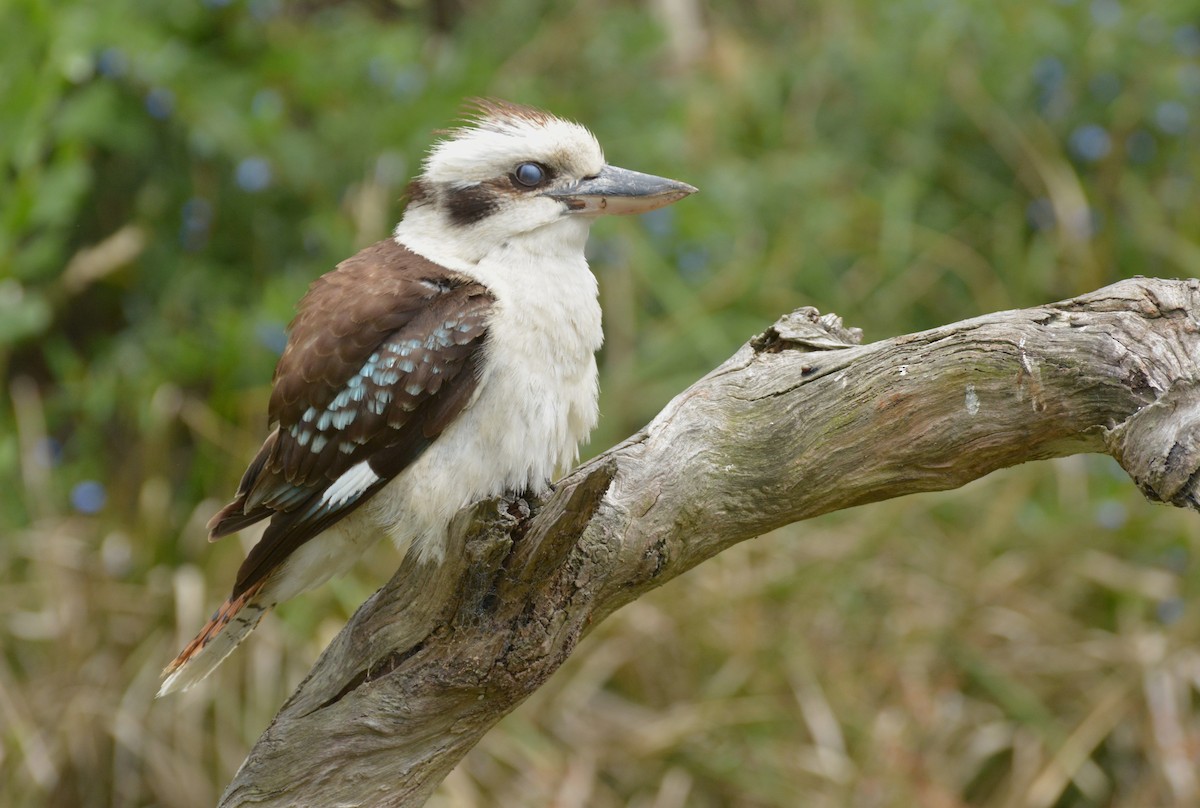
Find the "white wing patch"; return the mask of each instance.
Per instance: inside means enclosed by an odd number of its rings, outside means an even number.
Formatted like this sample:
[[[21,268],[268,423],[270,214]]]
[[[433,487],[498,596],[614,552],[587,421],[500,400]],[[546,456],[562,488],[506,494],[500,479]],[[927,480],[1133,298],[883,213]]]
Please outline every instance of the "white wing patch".
[[[320,502],[322,506],[327,505],[339,506],[356,498],[382,479],[369,467],[369,461],[362,461],[350,468],[336,479],[322,495]]]

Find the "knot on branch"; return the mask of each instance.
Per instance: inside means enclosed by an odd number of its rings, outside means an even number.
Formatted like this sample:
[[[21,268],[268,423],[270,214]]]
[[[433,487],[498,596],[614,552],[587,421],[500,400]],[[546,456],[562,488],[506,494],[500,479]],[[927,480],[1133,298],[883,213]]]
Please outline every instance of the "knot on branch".
[[[750,340],[751,347],[757,352],[777,353],[785,349],[796,349],[810,351],[833,350],[854,346],[862,343],[862,329],[844,326],[842,318],[834,313],[823,315],[814,307],[802,307],[782,317],[765,331]]]
[[[1110,453],[1130,475],[1148,499],[1200,510],[1200,384],[1193,380],[1179,380],[1154,402],[1141,409],[1105,435]]]

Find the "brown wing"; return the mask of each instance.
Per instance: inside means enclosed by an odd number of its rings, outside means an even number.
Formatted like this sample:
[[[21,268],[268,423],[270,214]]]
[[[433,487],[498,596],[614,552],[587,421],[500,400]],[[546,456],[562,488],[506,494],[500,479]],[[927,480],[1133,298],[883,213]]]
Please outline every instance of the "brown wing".
[[[468,404],[478,380],[478,366],[494,299],[484,286],[447,270],[388,240],[367,248],[312,284],[290,329],[289,342],[277,368],[269,413],[275,428],[244,475],[236,498],[210,522],[211,538],[224,536],[270,516],[270,526],[240,568],[233,595],[261,580],[298,547],[365,502],[419,456]],[[323,496],[340,477],[364,461],[379,480],[345,498]]]

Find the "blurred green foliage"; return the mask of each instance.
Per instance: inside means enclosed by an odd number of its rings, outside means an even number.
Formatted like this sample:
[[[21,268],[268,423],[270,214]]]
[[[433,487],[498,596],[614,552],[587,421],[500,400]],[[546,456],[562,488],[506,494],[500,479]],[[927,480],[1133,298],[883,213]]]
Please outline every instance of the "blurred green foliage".
[[[993,3],[980,0],[551,3],[450,0],[186,0],[7,0],[0,4],[0,366],[8,394],[0,398],[1,563],[0,776],[12,805],[210,805],[252,741],[335,627],[381,579],[363,573],[280,611],[200,696],[152,704],[156,672],[219,597],[243,550],[204,544],[202,526],[263,436],[267,387],[293,305],[311,280],[357,248],[385,236],[401,213],[403,188],[436,130],[453,122],[465,96],[493,95],[542,106],[591,126],[614,163],[691,181],[702,194],[640,220],[599,223],[590,246],[606,312],[600,450],[639,427],[676,393],[787,309],[811,303],[880,338],[996,310],[1065,298],[1132,274],[1200,277],[1200,3],[1108,0]],[[1200,793],[1179,768],[1200,759],[1194,655],[1175,668],[1130,663],[1149,641],[1172,647],[1197,635],[1194,519],[1146,505],[1109,464],[1074,461],[1008,473],[962,491],[834,515],[722,557],[607,623],[545,692],[500,728],[449,781],[440,798],[455,804],[546,804],[584,782],[586,804],[827,805],[1185,804]],[[1088,742],[1061,784],[1051,761]],[[1162,722],[1166,702],[1178,706],[1176,741]],[[383,547],[375,569],[395,562]]]

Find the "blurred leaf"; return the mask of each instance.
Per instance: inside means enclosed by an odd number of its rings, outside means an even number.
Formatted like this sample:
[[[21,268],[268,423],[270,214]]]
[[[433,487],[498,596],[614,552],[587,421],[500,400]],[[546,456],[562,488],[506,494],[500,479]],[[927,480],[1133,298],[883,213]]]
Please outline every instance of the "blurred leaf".
[[[25,338],[42,333],[50,324],[52,316],[51,307],[45,299],[35,292],[30,292],[14,279],[0,281],[0,345],[13,343]]]

